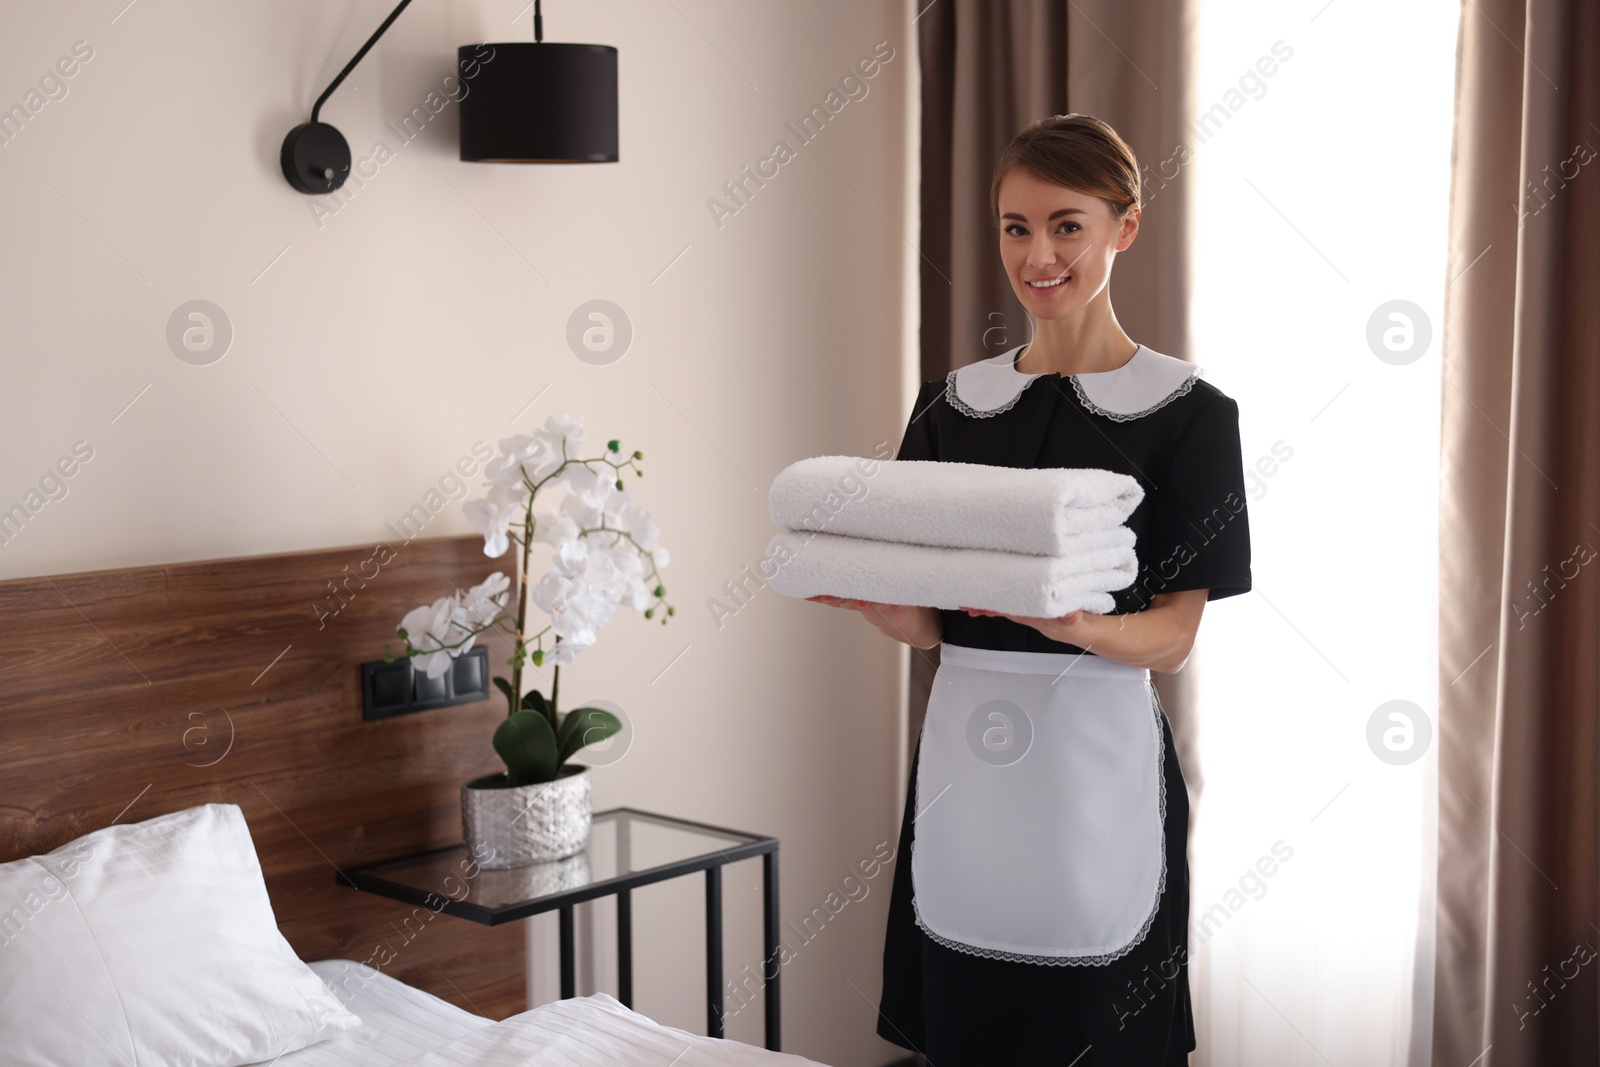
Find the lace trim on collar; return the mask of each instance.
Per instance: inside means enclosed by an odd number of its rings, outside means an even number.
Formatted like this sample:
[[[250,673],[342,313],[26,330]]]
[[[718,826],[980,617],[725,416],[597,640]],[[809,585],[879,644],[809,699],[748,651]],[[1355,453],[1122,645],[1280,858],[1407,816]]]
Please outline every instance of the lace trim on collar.
[[[1108,371],[1066,376],[1084,408],[1114,421],[1130,421],[1148,414],[1189,393],[1202,368],[1140,345],[1131,359],[1121,367]],[[1055,375],[1022,373],[1015,366],[1022,344],[1004,353],[948,372],[944,397],[950,405],[967,416],[977,418],[991,417],[1012,409],[1035,379]]]
[[[958,387],[958,370],[951,370],[947,375],[945,396],[948,403],[958,411],[971,417],[980,418],[994,416],[1009,410],[1018,402],[1028,386],[1034,381],[1036,377],[1027,377],[1011,398],[998,407],[987,409],[974,408],[961,398]]]
[[[1126,413],[1116,412],[1100,406],[1089,398],[1075,374],[1069,379],[1081,403],[1095,413],[1115,421],[1130,421],[1155,411],[1190,392],[1199,376],[1197,372],[1184,380],[1182,384],[1170,393],[1150,406],[1138,411]]]

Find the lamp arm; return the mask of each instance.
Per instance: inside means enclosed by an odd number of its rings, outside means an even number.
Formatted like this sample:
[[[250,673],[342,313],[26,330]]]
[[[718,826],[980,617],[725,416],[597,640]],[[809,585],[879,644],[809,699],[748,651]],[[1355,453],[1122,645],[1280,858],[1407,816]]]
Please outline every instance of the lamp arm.
[[[409,4],[412,0],[402,0],[322,93],[316,101],[311,112],[310,123],[318,123],[321,107],[336,89],[373,46],[376,42]]]

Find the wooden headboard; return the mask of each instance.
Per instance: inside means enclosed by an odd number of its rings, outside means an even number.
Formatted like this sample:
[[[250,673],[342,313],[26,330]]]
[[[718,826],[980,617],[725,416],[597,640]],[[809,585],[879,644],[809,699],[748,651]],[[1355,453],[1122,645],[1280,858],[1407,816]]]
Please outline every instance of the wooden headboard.
[[[459,789],[463,782],[500,766],[489,739],[505,712],[503,698],[364,722],[359,664],[380,659],[405,611],[512,566],[483,556],[481,537],[467,536],[289,554],[0,581],[0,863],[49,850],[90,831],[212,802],[238,804],[248,821],[282,932],[304,960],[350,957],[473,1011],[498,1019],[525,1008],[525,963],[520,923],[489,929],[446,915],[414,917],[412,907],[336,884],[336,870],[460,842]],[[499,669],[510,653],[505,638],[489,641],[490,669]]]

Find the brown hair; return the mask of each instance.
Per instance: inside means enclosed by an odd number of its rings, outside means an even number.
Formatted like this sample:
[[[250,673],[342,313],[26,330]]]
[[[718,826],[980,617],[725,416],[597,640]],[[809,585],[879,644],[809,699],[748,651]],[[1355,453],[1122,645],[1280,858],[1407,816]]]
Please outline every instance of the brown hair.
[[[1074,113],[1038,119],[1019,132],[1005,148],[994,171],[990,194],[991,224],[999,228],[998,195],[1002,179],[1013,170],[1022,170],[1040,179],[1101,198],[1119,219],[1130,207],[1141,206],[1140,169],[1134,152],[1109,124],[1091,115]]]

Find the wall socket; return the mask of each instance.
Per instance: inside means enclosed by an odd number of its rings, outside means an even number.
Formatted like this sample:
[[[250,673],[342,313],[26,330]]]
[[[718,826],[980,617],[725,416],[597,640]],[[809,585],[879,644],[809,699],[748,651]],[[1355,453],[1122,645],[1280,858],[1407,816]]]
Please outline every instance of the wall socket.
[[[478,702],[489,697],[490,683],[487,648],[478,646],[453,661],[450,669],[437,678],[430,678],[414,667],[410,657],[399,658],[394,663],[376,662],[361,665],[364,720],[375,720],[442,707]]]

